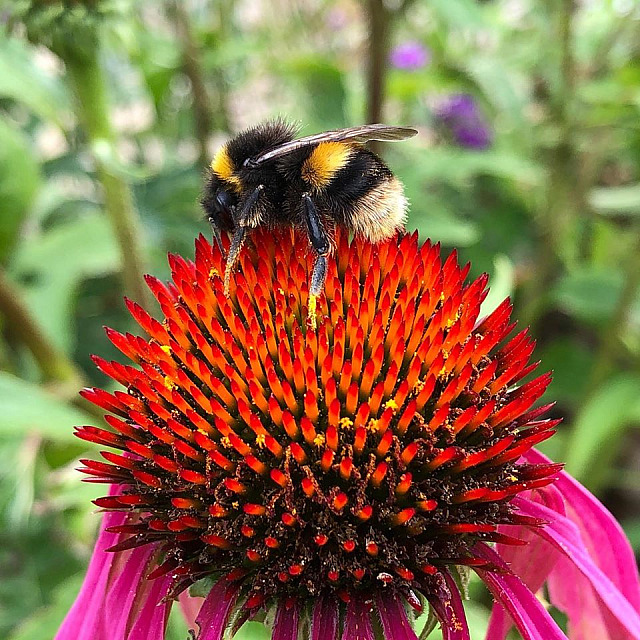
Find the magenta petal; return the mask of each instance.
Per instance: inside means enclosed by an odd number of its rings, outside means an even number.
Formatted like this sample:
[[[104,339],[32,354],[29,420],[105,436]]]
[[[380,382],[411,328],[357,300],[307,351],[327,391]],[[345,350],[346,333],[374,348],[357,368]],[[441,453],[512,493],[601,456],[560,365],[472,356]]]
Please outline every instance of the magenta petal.
[[[347,605],[343,635],[341,640],[375,640],[371,623],[370,614],[370,606],[364,601],[354,596]]]
[[[195,628],[197,617],[204,601],[204,598],[189,595],[188,590],[184,590],[179,597],[179,605],[186,623],[188,627],[192,629]]]
[[[596,565],[605,572],[635,610],[640,611],[640,578],[637,571],[633,551],[621,527],[607,509],[589,492],[573,478],[564,471],[559,474],[553,486],[561,493],[565,500],[566,516],[575,523],[579,530],[584,543]],[[531,463],[547,463],[551,461],[538,451],[532,450],[522,459]]]
[[[616,628],[610,629],[609,635],[620,633],[620,629],[624,629],[627,637],[640,639],[640,616],[637,611],[629,602],[617,587],[594,561],[584,544],[577,526],[570,520],[545,506],[523,498],[515,498],[514,502],[522,513],[547,520],[550,523],[537,530],[538,534],[562,552],[587,580],[593,589],[593,593],[614,618],[608,617],[609,624],[615,623]],[[573,603],[567,614],[576,622],[589,611],[582,609],[580,601]]]
[[[55,636],[55,640],[100,640],[104,637],[102,627],[102,612],[107,584],[110,572],[116,555],[105,550],[119,541],[119,534],[107,532],[105,528],[123,524],[127,517],[125,513],[116,512],[105,514],[102,520],[100,531],[88,568],[87,573],[79,594]]]
[[[272,640],[297,640],[299,617],[299,605],[294,601],[284,601],[279,604],[275,619],[274,628],[272,636]]]
[[[518,577],[512,574],[498,554],[485,544],[479,543],[473,547],[474,554],[503,569],[504,573],[497,573],[477,568],[476,571],[497,600],[502,604],[511,617],[525,640],[568,640],[564,634],[536,597]]]
[[[312,640],[335,640],[338,621],[338,606],[336,600],[326,595],[318,599],[313,610],[312,625]]]
[[[130,632],[125,636],[126,640],[159,640],[163,639],[172,602],[164,601],[173,581],[169,575],[152,581],[148,581],[148,589],[145,595],[145,600],[134,621]],[[109,636],[114,638],[117,636]]]
[[[502,532],[528,542],[526,547],[516,547],[512,545],[497,544],[495,549],[514,574],[518,576],[533,593],[537,593],[541,589],[551,572],[561,557],[560,553],[528,527],[522,526],[510,526],[498,528]],[[496,602],[493,606],[486,637],[492,640],[504,640],[513,624],[511,620],[500,603]],[[542,501],[548,506],[564,514],[564,502],[560,493],[552,485],[540,491],[531,492],[531,499]]]
[[[153,581],[148,581],[144,578],[153,550],[149,545],[141,548],[136,548],[129,552],[123,552],[115,554],[114,571],[118,573],[105,594],[103,607],[105,611],[110,611],[111,615],[105,617],[103,624],[105,637],[120,638],[126,638],[133,624],[133,620],[138,614],[140,606],[147,602]]]
[[[213,587],[205,599],[196,620],[200,632],[198,636],[198,640],[221,640],[223,635],[229,614],[235,603],[239,589],[237,584],[229,582],[226,578],[221,578]]]
[[[120,512],[104,514],[101,528],[81,591],[58,631],[55,640],[129,640],[131,631],[150,606],[153,610],[157,604],[156,591],[143,577],[154,549],[148,547],[138,548],[118,553],[107,552],[106,549],[122,541],[126,535],[107,532],[107,528],[126,523],[131,516]],[[167,616],[160,616],[161,623],[155,625],[161,632],[149,637],[160,638],[164,637],[164,621]],[[138,624],[138,637],[144,638],[141,628]]]
[[[406,611],[400,597],[397,593],[388,593],[383,591],[377,593],[377,607],[385,636],[385,640],[417,640],[417,637],[407,617]]]
[[[463,605],[458,586],[452,576],[447,572],[443,573],[447,588],[445,597],[438,599],[434,598],[430,600],[433,609],[441,624],[442,628],[443,640],[470,640],[469,630]],[[493,636],[487,636],[493,638]]]

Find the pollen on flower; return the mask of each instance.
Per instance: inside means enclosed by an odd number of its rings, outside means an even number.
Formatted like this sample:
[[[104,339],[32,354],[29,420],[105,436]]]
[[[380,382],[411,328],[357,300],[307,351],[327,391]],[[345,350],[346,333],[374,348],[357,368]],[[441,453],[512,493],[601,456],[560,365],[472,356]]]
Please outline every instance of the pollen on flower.
[[[204,577],[221,575],[242,588],[244,606],[251,611],[273,602],[330,595],[347,604],[358,593],[372,598],[381,589],[406,596],[419,592],[428,599],[439,590],[449,565],[487,566],[473,551],[477,541],[506,541],[498,529],[503,524],[533,525],[510,502],[519,492],[552,483],[559,466],[515,464],[523,453],[552,434],[557,421],[542,418],[548,407],[532,408],[551,381],[547,373],[531,379],[533,342],[524,330],[514,335],[508,300],[479,323],[479,308],[487,293],[486,275],[467,283],[468,266],[460,267],[454,254],[442,260],[438,245],[419,243],[416,235],[405,235],[377,245],[337,233],[323,294],[311,300],[307,285],[314,262],[306,238],[271,231],[258,235],[242,251],[226,297],[222,278],[224,259],[219,248],[199,237],[194,262],[171,255],[172,283],[146,278],[165,317],[159,322],[133,301],[126,304],[148,338],[107,330],[110,340],[135,366],[94,358],[101,371],[125,387],[128,393],[87,389],[82,395],[107,411],[108,428],[80,427],[76,435],[117,451],[102,451],[105,461],[83,460],[83,470],[93,481],[119,485],[118,493],[95,500],[101,508],[136,513],[124,530],[131,535],[112,551],[155,543],[159,565],[151,576],[175,575],[172,596]],[[315,304],[316,327],[307,322],[309,306]]]

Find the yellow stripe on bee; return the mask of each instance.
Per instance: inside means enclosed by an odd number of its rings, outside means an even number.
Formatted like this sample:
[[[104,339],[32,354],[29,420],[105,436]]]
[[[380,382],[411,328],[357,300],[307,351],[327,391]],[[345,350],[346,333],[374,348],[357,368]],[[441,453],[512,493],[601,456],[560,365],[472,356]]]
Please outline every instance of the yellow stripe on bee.
[[[326,186],[340,169],[345,166],[353,152],[352,146],[338,142],[323,142],[318,144],[302,166],[302,178],[315,189],[318,190]]]
[[[235,187],[240,187],[241,183],[240,179],[234,175],[234,167],[233,162],[228,153],[226,146],[223,146],[215,155],[211,163],[211,169],[218,177],[225,181],[230,183]]]

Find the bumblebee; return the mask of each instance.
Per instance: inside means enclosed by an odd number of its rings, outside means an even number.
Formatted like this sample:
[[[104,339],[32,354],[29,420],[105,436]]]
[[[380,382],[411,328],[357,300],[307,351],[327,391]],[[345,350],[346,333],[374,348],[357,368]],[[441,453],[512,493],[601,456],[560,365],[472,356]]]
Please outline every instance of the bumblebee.
[[[201,203],[221,249],[221,232],[232,232],[232,237],[224,277],[225,294],[229,292],[230,277],[248,233],[255,228],[288,225],[305,230],[316,257],[310,283],[309,316],[315,321],[315,302],[324,285],[327,268],[327,256],[332,252],[332,238],[336,225],[342,225],[351,233],[360,235],[374,243],[387,239],[404,226],[407,204],[402,185],[380,158],[362,145],[369,140],[393,141],[411,137],[417,133],[416,129],[375,124],[329,131],[296,139],[296,128],[277,119],[248,129],[234,137],[217,152],[208,171]]]

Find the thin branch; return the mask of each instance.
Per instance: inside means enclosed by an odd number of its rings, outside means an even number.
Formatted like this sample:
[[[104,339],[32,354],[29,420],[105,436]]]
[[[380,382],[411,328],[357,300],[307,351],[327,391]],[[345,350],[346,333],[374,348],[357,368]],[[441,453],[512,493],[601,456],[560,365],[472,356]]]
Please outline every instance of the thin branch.
[[[149,294],[143,279],[144,270],[139,217],[129,186],[99,158],[95,157],[98,178],[103,188],[105,210],[111,222],[120,249],[125,287],[126,291],[133,299],[142,304],[149,302]],[[93,51],[87,55],[76,57],[67,50],[63,55],[68,77],[77,98],[77,114],[92,147],[98,144],[106,143],[113,148],[115,141],[115,136],[109,119],[105,83],[97,52]]]
[[[196,134],[200,150],[200,164],[204,167],[209,162],[207,144],[211,133],[212,123],[212,116],[209,97],[204,79],[204,74],[201,60],[200,51],[194,37],[190,19],[184,3],[177,0],[169,0],[167,9],[169,16],[173,20],[176,33],[182,51],[183,69],[191,84],[193,99],[193,106]]]
[[[45,379],[51,381],[80,383],[82,377],[72,361],[68,359],[66,355],[52,344],[30,312],[22,299],[19,289],[8,279],[4,271],[0,269],[0,313],[4,317],[8,328],[29,350],[32,354]]]
[[[368,41],[367,97],[367,123],[383,122],[384,94],[390,33],[392,14],[386,7],[383,0],[367,0],[367,15],[369,32]],[[372,142],[370,148],[377,153],[379,145]]]

